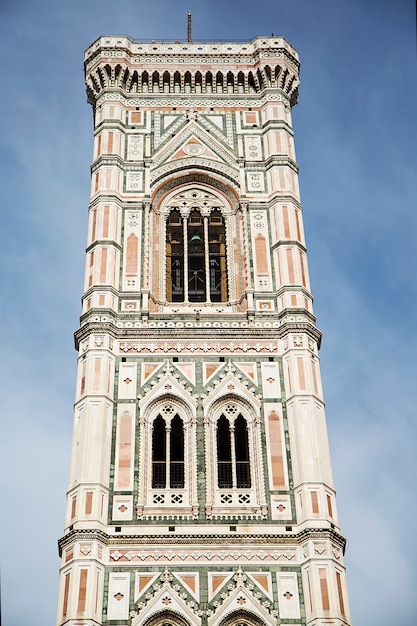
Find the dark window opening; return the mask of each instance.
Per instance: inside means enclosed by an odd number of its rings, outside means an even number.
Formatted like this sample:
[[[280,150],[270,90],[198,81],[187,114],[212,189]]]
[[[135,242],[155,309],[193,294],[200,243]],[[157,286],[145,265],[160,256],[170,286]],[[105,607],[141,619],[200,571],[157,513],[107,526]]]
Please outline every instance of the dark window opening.
[[[240,414],[235,423],[235,445],[236,467],[236,486],[239,488],[250,488],[251,486],[249,455],[248,434],[245,420]]]
[[[211,213],[209,223],[209,253],[210,275],[210,298],[212,302],[219,302],[227,300],[227,284],[226,267],[225,244],[225,233],[224,220],[219,210],[216,209]]]
[[[216,436],[218,479],[218,488],[235,488],[243,489],[251,487],[251,478],[249,454],[249,441],[246,421],[240,414],[235,421],[233,430],[230,425],[226,417],[222,415],[217,422],[217,431]],[[235,453],[233,458],[232,451]]]
[[[170,212],[167,224],[166,245],[166,295],[167,301],[176,302],[183,302],[187,300],[191,302],[227,302],[227,275],[225,229],[224,219],[219,209],[214,209],[208,217],[203,217],[198,208],[193,208],[190,213],[185,223],[178,209],[174,209]],[[209,221],[206,225],[203,220]]]
[[[184,460],[184,437],[183,422],[177,414],[171,421],[169,427],[160,414],[154,421],[152,435],[152,488],[160,489],[166,488],[168,484],[170,489],[184,488],[185,483]]]
[[[167,300],[175,302],[180,302],[184,300],[184,266],[183,262],[184,256],[183,229],[182,219],[179,211],[174,209],[169,215],[169,219],[167,232],[166,251],[167,283]]]
[[[165,422],[161,416],[158,416],[153,423],[152,442],[152,488],[166,488],[166,427]]]
[[[221,416],[217,423],[217,450],[218,472],[218,484],[219,488],[230,488],[233,486],[232,477],[231,440],[230,439],[230,428],[228,420],[223,416]]]
[[[177,414],[171,422],[170,443],[170,488],[184,488],[184,438],[183,425],[182,421]]]
[[[188,227],[188,294],[190,302],[206,302],[205,259],[204,228],[200,212],[195,209],[190,212]]]

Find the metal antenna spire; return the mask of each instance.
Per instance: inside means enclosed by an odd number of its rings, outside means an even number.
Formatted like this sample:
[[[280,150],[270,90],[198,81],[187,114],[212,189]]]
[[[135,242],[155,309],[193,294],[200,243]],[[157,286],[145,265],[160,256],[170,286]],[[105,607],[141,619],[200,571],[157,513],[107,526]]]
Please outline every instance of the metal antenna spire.
[[[187,40],[188,42],[192,42],[192,19],[191,10],[189,10],[188,15],[187,34]]]

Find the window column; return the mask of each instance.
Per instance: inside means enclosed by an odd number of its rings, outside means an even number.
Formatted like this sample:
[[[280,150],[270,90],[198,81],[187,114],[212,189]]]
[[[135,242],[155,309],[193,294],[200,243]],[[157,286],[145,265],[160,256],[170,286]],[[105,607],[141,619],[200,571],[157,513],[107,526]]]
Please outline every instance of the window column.
[[[206,302],[211,302],[210,291],[211,287],[210,274],[210,266],[209,243],[209,215],[203,215],[204,235],[204,248],[205,264],[206,272],[205,270],[206,293]]]
[[[181,211],[181,215],[183,220],[183,235],[184,257],[184,302],[188,303],[189,299],[188,292],[188,221],[187,223],[189,213],[188,210],[186,212]]]
[[[166,439],[166,486],[169,488],[171,485],[170,479],[171,469],[171,421],[166,426],[166,433],[165,431]]]
[[[230,426],[230,436],[231,452],[232,474],[232,487],[236,489],[237,483],[236,459],[236,453],[235,430],[235,426],[234,421]]]

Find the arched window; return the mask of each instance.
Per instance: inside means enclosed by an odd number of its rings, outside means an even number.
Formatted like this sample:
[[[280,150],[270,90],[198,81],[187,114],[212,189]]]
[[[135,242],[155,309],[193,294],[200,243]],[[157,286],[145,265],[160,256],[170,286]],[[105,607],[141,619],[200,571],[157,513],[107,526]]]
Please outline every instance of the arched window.
[[[139,520],[148,516],[152,519],[167,519],[179,514],[185,519],[196,519],[199,514],[199,507],[197,485],[197,461],[196,438],[197,424],[194,411],[191,405],[173,396],[169,395],[156,398],[150,403],[144,398],[146,405],[138,407],[142,417],[140,421],[138,435],[141,442],[139,449],[137,499],[136,512]],[[169,379],[172,386],[173,381]]]
[[[164,489],[168,487],[171,489],[180,489],[184,488],[184,436],[183,423],[180,417],[176,415],[168,422],[159,414],[153,422],[152,439],[152,488],[157,489]]]
[[[267,511],[262,456],[262,443],[259,414],[260,408],[244,397],[230,395],[216,399],[206,410],[207,418],[205,423],[207,492],[206,497],[206,514],[209,519],[224,519],[228,516],[236,515],[242,518],[251,518],[255,515],[265,519]],[[223,382],[229,388],[229,383],[233,386],[233,376]]]
[[[251,487],[251,478],[249,452],[249,444],[247,426],[246,420],[240,414],[231,421],[223,413],[217,421],[217,431],[216,435],[218,488],[238,488],[247,489]]]
[[[166,300],[173,302],[224,302],[228,301],[226,250],[226,238],[225,221],[219,206],[219,199],[194,189],[189,193],[179,194],[171,202],[166,224]],[[189,144],[189,149],[193,151],[193,146],[200,148],[199,144]]]

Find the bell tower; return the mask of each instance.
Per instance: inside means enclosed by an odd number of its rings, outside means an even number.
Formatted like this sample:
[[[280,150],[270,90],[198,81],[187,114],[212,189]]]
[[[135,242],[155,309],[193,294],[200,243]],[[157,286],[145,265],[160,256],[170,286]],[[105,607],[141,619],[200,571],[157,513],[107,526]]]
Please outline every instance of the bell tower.
[[[339,530],[329,454],[318,358],[320,339],[312,307],[291,117],[298,96],[299,62],[295,49],[282,37],[261,37],[245,42],[147,42],[112,36],[99,38],[85,53],[85,74],[88,98],[94,112],[94,144],[85,281],[80,326],[75,334],[78,362],[73,444],[65,532],[59,543],[62,562],[57,625],[205,626],[350,625],[343,556],[345,541]]]

